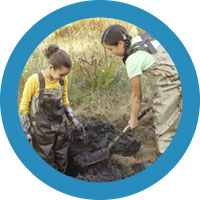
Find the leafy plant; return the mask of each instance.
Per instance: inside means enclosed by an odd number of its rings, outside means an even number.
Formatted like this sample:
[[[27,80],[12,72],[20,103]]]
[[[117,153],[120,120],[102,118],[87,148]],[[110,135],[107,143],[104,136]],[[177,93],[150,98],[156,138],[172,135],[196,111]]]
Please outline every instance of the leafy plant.
[[[77,58],[79,59],[75,60],[74,61],[75,71],[78,73],[83,82],[82,84],[82,88],[87,88],[92,90],[93,91],[106,89],[112,82],[115,78],[115,61],[111,58],[106,64],[104,56],[96,52],[94,52],[89,56],[83,55]]]

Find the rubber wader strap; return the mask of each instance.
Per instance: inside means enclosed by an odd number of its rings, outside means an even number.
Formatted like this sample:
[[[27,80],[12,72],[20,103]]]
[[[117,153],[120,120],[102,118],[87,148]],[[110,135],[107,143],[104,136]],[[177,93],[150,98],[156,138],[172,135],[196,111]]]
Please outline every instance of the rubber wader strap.
[[[60,79],[62,80],[59,80],[61,86],[64,86],[64,80]]]
[[[39,100],[41,106],[43,102],[44,91],[45,87],[45,80],[41,72],[38,73],[40,86],[39,93]],[[59,81],[61,86],[65,85],[64,84],[64,80],[61,80]]]
[[[38,73],[40,86],[39,91],[39,104],[42,105],[43,103],[44,90],[45,86],[45,81],[43,76],[41,72]]]
[[[39,106],[40,112],[42,116],[46,121],[49,125],[50,127],[51,125],[49,122],[49,121],[46,116],[44,112],[43,111],[43,100],[44,94],[45,84],[45,80],[41,72],[38,73],[40,86],[39,93]]]
[[[148,46],[149,50],[151,53],[151,54],[155,54],[157,51],[153,45],[152,45],[151,41],[155,40],[154,39],[152,36],[145,32],[146,33],[140,34],[140,36],[144,41],[145,38],[149,38],[148,39],[145,44]]]

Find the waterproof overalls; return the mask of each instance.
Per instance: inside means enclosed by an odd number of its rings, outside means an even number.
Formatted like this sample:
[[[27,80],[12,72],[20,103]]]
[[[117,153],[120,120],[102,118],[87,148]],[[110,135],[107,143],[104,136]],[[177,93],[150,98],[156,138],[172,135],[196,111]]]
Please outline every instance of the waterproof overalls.
[[[162,153],[164,152],[171,142],[177,130],[181,115],[182,109],[182,89],[180,80],[175,65],[166,51],[161,45],[156,49],[155,49],[151,43],[153,39],[152,36],[146,33],[140,35],[143,40],[134,44],[128,48],[124,57],[123,60],[125,62],[128,56],[134,53],[139,50],[144,50],[151,54],[155,59],[155,63],[142,73],[148,77],[148,80],[152,81],[156,88],[155,94],[153,98],[153,103],[154,125],[157,145],[159,152]]]
[[[155,129],[156,138],[159,152],[162,153],[164,152],[171,142],[175,134],[178,127],[181,115],[182,109],[182,89],[180,80],[175,66],[173,62],[168,54],[162,46],[157,47],[157,53],[152,55],[156,61],[151,67],[144,71],[144,74],[147,75],[148,79],[151,80],[156,87],[156,91],[153,100],[154,125]]]
[[[64,82],[60,81],[60,88],[45,88],[45,81],[43,76],[41,72],[38,73],[39,78],[40,86],[39,92],[37,96],[33,96],[30,107],[31,134],[33,139],[33,147],[40,156],[50,165],[59,171],[63,173],[65,172],[67,165],[67,157],[68,149],[70,142],[65,138],[65,134],[67,134],[67,130],[66,117],[64,113],[64,106],[62,102],[62,95],[64,86]]]

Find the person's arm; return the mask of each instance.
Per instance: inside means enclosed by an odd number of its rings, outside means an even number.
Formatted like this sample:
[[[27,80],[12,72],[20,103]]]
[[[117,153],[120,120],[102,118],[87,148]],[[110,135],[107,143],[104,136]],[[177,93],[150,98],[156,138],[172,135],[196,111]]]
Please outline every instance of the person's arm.
[[[34,78],[36,77],[30,77],[27,81],[24,88],[23,94],[21,99],[19,112],[20,116],[20,119],[23,130],[26,135],[27,138],[32,145],[32,138],[30,134],[30,128],[31,124],[30,123],[29,112],[29,108],[32,97],[34,95],[36,84],[38,84],[36,79]]]
[[[37,83],[39,86],[39,82],[38,84],[35,76],[31,76],[27,81],[24,88],[21,100],[20,105],[19,111],[20,115],[28,115],[29,113],[29,109],[30,103],[32,99],[32,97],[34,94],[35,90],[37,86]]]
[[[81,134],[81,139],[84,139],[86,136],[85,129],[83,125],[77,120],[69,104],[66,104],[64,105],[65,109],[65,113],[68,119],[75,127]]]
[[[68,93],[68,79],[69,78],[65,77],[64,82],[64,88],[62,96],[63,104],[69,106]]]
[[[68,79],[69,78],[65,77],[64,82],[64,88],[62,96],[62,98],[65,110],[65,113],[69,121],[75,126],[79,123],[78,122],[75,117],[73,112],[69,104],[68,95]]]
[[[78,127],[82,125],[81,124],[76,118],[69,104],[66,104],[64,105],[65,109],[65,113],[69,121],[78,129],[81,127]]]
[[[70,122],[71,122],[75,127],[77,123],[78,125],[78,122],[69,104],[64,104],[65,109],[65,113]]]
[[[81,135],[82,140],[85,136],[85,129],[81,123],[77,120],[69,104],[68,95],[67,89],[68,87],[68,81],[67,76],[64,81],[64,89],[62,97],[63,102],[65,110],[65,113],[68,119],[76,128],[80,133],[81,131],[82,137]]]
[[[140,108],[142,98],[141,83],[141,78],[139,74],[138,76],[136,76],[130,79],[131,81],[132,88],[131,103],[131,118],[129,122],[129,124],[131,128],[132,129],[138,126],[138,116]]]

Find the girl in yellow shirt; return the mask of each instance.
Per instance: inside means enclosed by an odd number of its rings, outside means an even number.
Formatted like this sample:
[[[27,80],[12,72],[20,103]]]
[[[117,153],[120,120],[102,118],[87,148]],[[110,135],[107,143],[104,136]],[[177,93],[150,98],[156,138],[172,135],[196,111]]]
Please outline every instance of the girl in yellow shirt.
[[[56,169],[64,173],[67,166],[67,156],[68,148],[70,144],[69,140],[66,139],[67,129],[66,116],[81,133],[82,139],[85,135],[85,131],[82,125],[75,117],[69,105],[67,90],[68,81],[66,75],[70,72],[72,65],[69,55],[63,50],[53,43],[45,51],[45,55],[49,60],[49,64],[47,68],[36,74],[33,74],[26,82],[21,101],[19,110],[20,114],[20,118],[23,129],[32,145],[39,155],[49,164]]]

